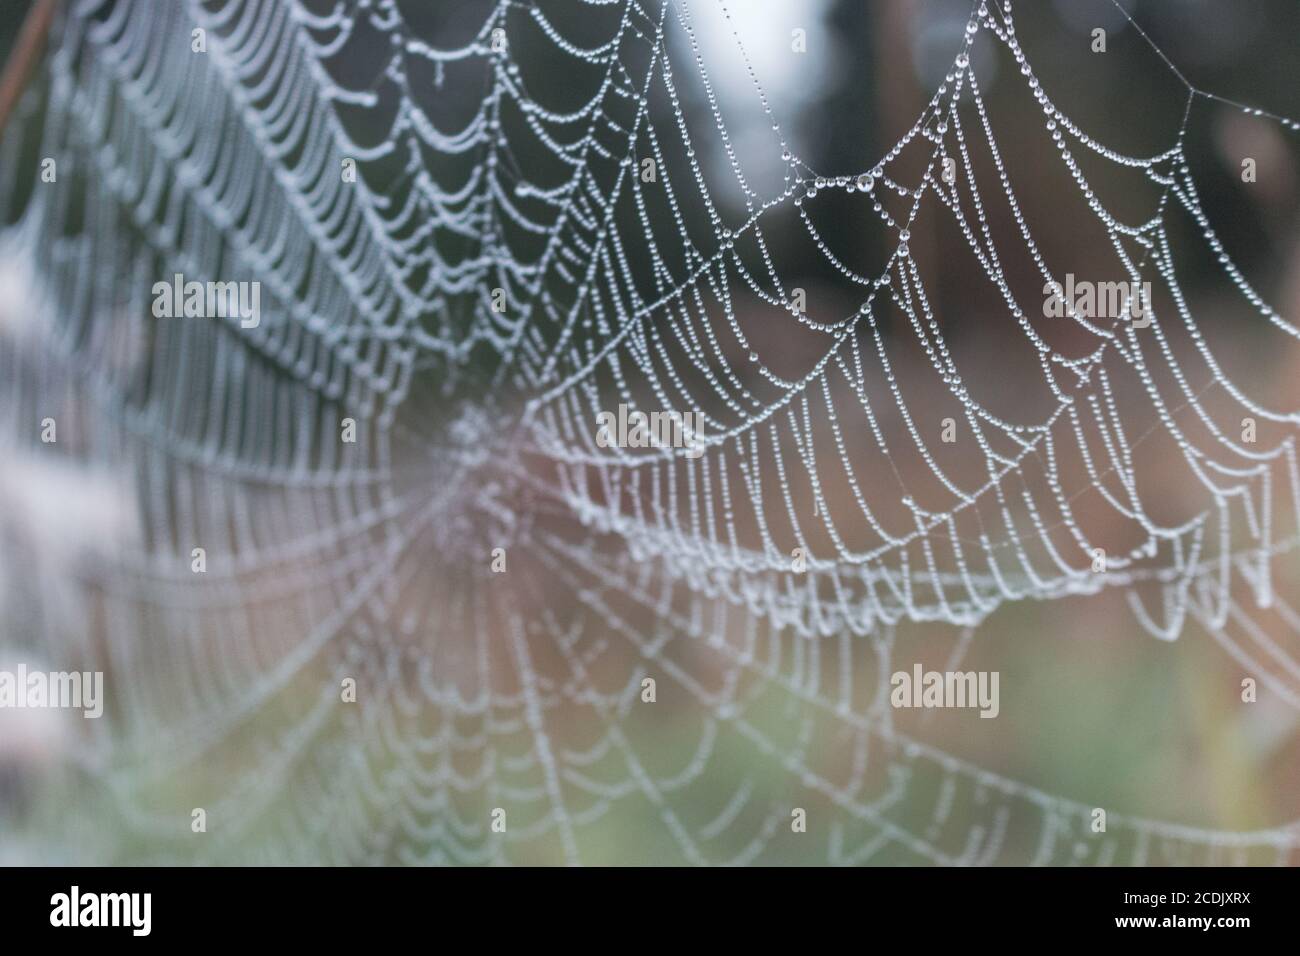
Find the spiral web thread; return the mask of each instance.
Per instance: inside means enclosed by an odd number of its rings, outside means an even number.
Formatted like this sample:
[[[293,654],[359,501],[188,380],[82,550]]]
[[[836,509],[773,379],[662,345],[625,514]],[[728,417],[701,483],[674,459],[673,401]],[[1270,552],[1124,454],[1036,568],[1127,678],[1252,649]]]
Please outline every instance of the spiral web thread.
[[[499,3],[471,24],[396,2],[85,0],[67,7],[26,123],[0,141],[6,170],[28,157],[59,157],[59,184],[6,183],[4,259],[30,290],[31,321],[2,340],[12,467],[73,484],[97,506],[76,548],[38,557],[71,581],[30,590],[7,558],[11,600],[47,659],[106,671],[111,715],[75,747],[81,823],[53,838],[112,858],[452,862],[609,859],[611,810],[631,803],[655,831],[653,857],[713,864],[789,857],[791,806],[818,807],[799,851],[832,863],[1289,861],[1300,838],[1295,824],[1239,834],[1111,814],[1107,834],[1089,833],[1089,806],[984,770],[896,730],[885,697],[906,634],[922,624],[950,626],[964,647],[999,605],[1125,590],[1141,624],[1165,640],[1201,628],[1286,705],[1300,707],[1300,615],[1273,574],[1297,543],[1296,412],[1270,408],[1227,377],[1181,290],[1169,219],[1187,216],[1256,322],[1284,346],[1298,331],[1254,290],[1202,211],[1183,145],[1194,109],[1216,97],[1187,83],[1187,108],[1168,150],[1136,158],[1098,143],[1053,105],[1017,40],[1011,3],[977,4],[949,75],[911,127],[878,161],[850,175],[822,176],[794,154],[738,36],[736,48],[787,174],[772,194],[750,184],[694,32],[693,4],[587,0],[566,31],[544,4]],[[1073,314],[1052,321],[1083,333],[1064,350],[1008,271],[1024,255],[1044,283],[1062,276],[1039,250],[969,53],[981,33],[1016,67],[1061,167],[1113,248],[1116,280],[1153,283],[1149,327]],[[959,363],[910,232],[924,219],[954,230],[1038,367],[1045,399],[1018,422],[995,410]],[[263,321],[150,318],[151,286],[178,272],[191,279],[260,281]],[[706,452],[598,447],[594,416],[619,404],[702,414]],[[769,242],[776,227],[809,238],[856,309],[799,309]],[[1204,506],[1172,525],[1153,517],[1136,469],[1141,444],[1161,437]],[[842,258],[817,227],[827,202],[886,236],[886,256],[865,271]],[[1106,208],[1109,175],[1140,175],[1155,189],[1154,213],[1130,223]],[[940,394],[968,436],[952,464],[913,407]],[[794,371],[743,316],[756,309],[815,356]],[[542,73],[519,66],[516,50],[563,73],[586,98],[547,97]],[[661,745],[665,710],[695,744],[684,762]],[[1009,209],[1021,245],[995,244],[986,210]],[[59,408],[60,442],[41,446],[31,425]],[[206,808],[211,831],[196,843],[188,823],[192,806]],[[1105,502],[1105,527],[1076,507],[1087,494]],[[646,675],[661,685],[657,711],[639,701]],[[1258,421],[1258,442],[1234,439],[1242,415]],[[359,704],[339,703],[341,679],[357,680]],[[1294,136],[1296,122],[1239,106]],[[339,442],[339,421],[358,421],[356,444]],[[507,832],[490,830],[489,808],[508,811]],[[505,575],[487,569],[494,547],[509,555]],[[206,30],[207,54],[190,51],[193,28]],[[207,571],[191,573],[194,546],[207,550]],[[894,172],[920,153],[920,179]]]

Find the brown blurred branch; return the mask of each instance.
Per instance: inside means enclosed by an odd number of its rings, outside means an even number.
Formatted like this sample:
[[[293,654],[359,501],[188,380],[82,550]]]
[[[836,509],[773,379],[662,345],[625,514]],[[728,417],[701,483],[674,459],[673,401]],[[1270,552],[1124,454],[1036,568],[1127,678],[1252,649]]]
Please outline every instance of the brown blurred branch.
[[[878,96],[877,105],[885,142],[891,144],[903,136],[926,107],[927,94],[920,85],[912,55],[914,37],[920,12],[916,0],[885,0],[872,8],[877,18],[876,47]],[[933,262],[939,248],[939,238],[933,215],[920,217],[908,227],[911,233],[909,245],[918,262]],[[918,184],[929,158],[912,151],[899,158],[891,176]]]
[[[37,0],[29,11],[10,57],[0,77],[0,134],[3,132],[35,65],[43,50],[58,0]]]

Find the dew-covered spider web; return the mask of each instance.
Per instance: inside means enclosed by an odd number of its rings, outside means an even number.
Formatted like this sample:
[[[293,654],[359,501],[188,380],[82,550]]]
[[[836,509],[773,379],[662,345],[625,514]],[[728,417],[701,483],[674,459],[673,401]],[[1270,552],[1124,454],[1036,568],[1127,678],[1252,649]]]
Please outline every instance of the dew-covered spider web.
[[[81,0],[60,5],[42,67],[0,142],[0,371],[4,385],[3,592],[11,646],[50,667],[105,672],[106,714],[63,735],[37,803],[14,830],[46,859],[83,861],[1067,863],[1294,862],[1300,852],[1300,805],[1273,807],[1267,823],[1232,830],[1187,820],[1175,784],[1161,813],[1137,812],[935,743],[889,705],[889,677],[926,649],[957,668],[1020,614],[1034,613],[1039,645],[1118,602],[1132,642],[1210,645],[1232,694],[1249,677],[1293,761],[1300,691],[1298,399],[1242,356],[1296,357],[1297,327],[1206,213],[1190,139],[1211,109],[1264,125],[1293,150],[1300,123],[1201,91],[1130,22],[1179,94],[1180,114],[1147,118],[1164,145],[1142,154],[1102,141],[1062,109],[1016,33],[1018,3],[975,3],[942,82],[896,141],[848,169],[814,169],[750,54],[742,0],[590,0],[448,4],[395,0]],[[197,281],[260,282],[261,323],[246,329],[237,317],[153,317],[154,284],[178,274]],[[596,416],[619,407],[700,415],[704,451],[598,444]],[[1045,316],[1043,288],[1067,275],[1142,289],[1124,314]],[[981,735],[1014,719],[1018,689],[1046,674],[1003,666],[1001,721],[959,718]],[[983,85],[995,67],[1015,106],[1037,133],[1008,137]],[[1223,286],[1208,315],[1184,292],[1188,276],[1214,274]],[[1058,177],[1052,208],[1022,200],[1026,177]]]

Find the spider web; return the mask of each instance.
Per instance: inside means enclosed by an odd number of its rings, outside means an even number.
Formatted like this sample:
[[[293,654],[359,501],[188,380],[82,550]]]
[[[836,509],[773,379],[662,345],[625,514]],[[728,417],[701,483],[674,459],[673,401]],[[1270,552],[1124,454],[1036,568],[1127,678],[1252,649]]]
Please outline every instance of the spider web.
[[[1188,83],[1182,122],[1155,156],[1128,155],[1094,139],[1052,103],[1017,38],[1011,3],[976,4],[946,79],[896,144],[861,170],[822,174],[794,153],[736,29],[734,44],[779,171],[748,175],[696,31],[697,3],[495,4],[471,15],[405,2],[87,0],[62,11],[44,78],[24,103],[26,122],[0,142],[5,170],[57,156],[59,183],[11,182],[3,197],[5,288],[21,291],[1,347],[12,509],[4,567],[7,605],[34,654],[106,675],[108,716],[67,745],[71,771],[26,825],[56,856],[270,862],[755,862],[1118,863],[1294,860],[1298,825],[1228,833],[1112,812],[1104,834],[1089,831],[1091,804],[1059,796],[947,753],[895,725],[887,685],[916,632],[949,634],[957,662],[1002,609],[1034,598],[1075,614],[1116,592],[1158,638],[1205,633],[1286,707],[1300,708],[1300,615],[1274,577],[1295,549],[1300,482],[1294,448],[1296,417],[1234,382],[1181,288],[1178,219],[1189,223],[1260,334],[1284,349],[1298,332],[1251,284],[1204,212],[1184,145],[1195,109],[1219,98]],[[1071,314],[1044,321],[1039,288],[1066,273],[1038,245],[1058,221],[1018,202],[1016,149],[1001,143],[977,74],[976,39],[1019,72],[1026,110],[1042,112],[1042,144],[1072,192],[1057,215],[1085,219],[1114,253],[1100,278],[1151,284],[1147,325]],[[937,301],[940,266],[919,238],[946,232],[990,296],[985,318],[1037,398],[1009,407]],[[171,276],[261,282],[262,322],[150,318],[151,287]],[[594,416],[617,406],[701,414],[706,451],[599,447]],[[802,306],[779,256],[787,241],[809,242],[837,292]],[[824,234],[832,217],[848,217],[880,239],[880,256],[865,262]],[[1122,177],[1151,187],[1151,207],[1129,218],[1108,207],[1108,186]],[[1182,513],[1143,477],[1154,458]],[[59,420],[59,442],[42,446],[32,422]],[[1294,136],[1296,122],[1228,103]],[[962,432],[950,449],[936,437],[945,416]],[[793,807],[808,808],[809,832],[791,833]],[[208,833],[191,833],[191,808],[206,809]],[[1244,415],[1258,424],[1255,442],[1236,440]],[[357,704],[339,701],[343,680],[356,680]],[[206,30],[207,53],[190,50],[194,28]],[[654,835],[629,845],[626,820]]]

